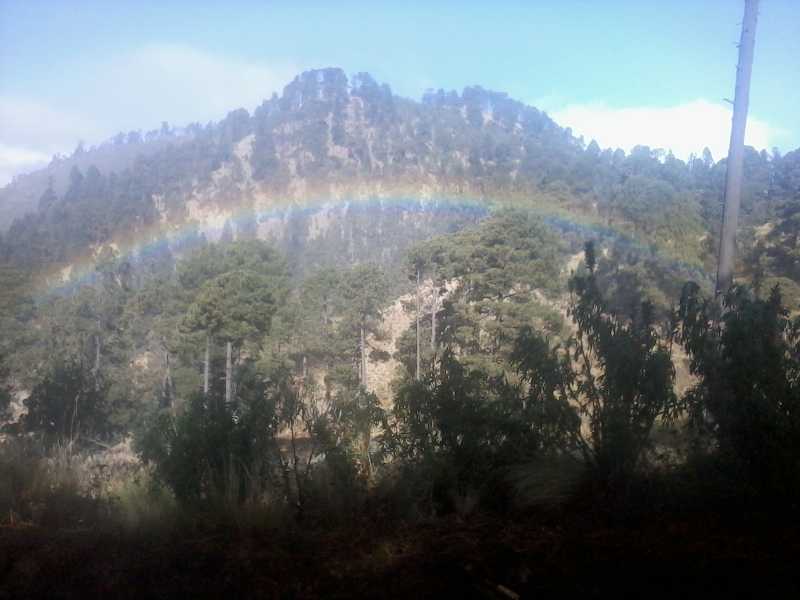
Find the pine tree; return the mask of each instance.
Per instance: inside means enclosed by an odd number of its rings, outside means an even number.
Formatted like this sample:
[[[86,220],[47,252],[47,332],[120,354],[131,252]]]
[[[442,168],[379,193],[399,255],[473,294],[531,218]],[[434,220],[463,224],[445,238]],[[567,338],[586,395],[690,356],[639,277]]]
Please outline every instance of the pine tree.
[[[357,372],[360,385],[366,388],[368,384],[368,374],[369,336],[381,335],[380,321],[384,307],[388,299],[389,285],[381,268],[371,264],[357,266],[343,274],[343,280],[339,283],[342,321],[339,330],[352,341],[357,359]]]

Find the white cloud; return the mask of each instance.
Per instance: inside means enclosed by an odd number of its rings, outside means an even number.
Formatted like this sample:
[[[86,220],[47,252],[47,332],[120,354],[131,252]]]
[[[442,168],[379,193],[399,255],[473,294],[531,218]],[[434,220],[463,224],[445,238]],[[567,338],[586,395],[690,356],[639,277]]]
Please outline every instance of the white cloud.
[[[30,171],[44,166],[49,162],[50,156],[39,152],[17,147],[10,146],[0,143],[0,187],[9,182],[15,174],[22,172]]]
[[[601,147],[621,148],[627,151],[639,144],[671,151],[679,158],[686,159],[691,153],[700,154],[705,146],[709,148],[716,161],[727,155],[730,135],[732,107],[699,99],[694,101],[670,107],[645,107],[611,108],[600,104],[582,105],[569,105],[550,114],[563,127],[571,127],[575,135],[583,135],[586,142],[595,139]],[[763,121],[750,115],[747,122],[746,143],[758,149],[769,149],[778,131]]]
[[[229,111],[242,107],[251,110],[274,92],[278,92],[301,70],[297,65],[284,63],[263,64],[234,57],[213,54],[190,46],[171,44],[149,44],[123,57],[113,60],[104,68],[109,77],[99,92],[106,102],[105,112],[110,120],[126,122],[126,127],[154,127],[163,120],[182,125],[194,121],[221,120]]]
[[[25,164],[46,162],[50,157],[39,152],[27,150],[23,148],[17,148],[0,144],[0,160],[4,164],[14,167]]]
[[[21,97],[4,96],[0,98],[0,185],[4,185],[16,174],[33,170],[46,165],[54,154],[69,152],[74,149],[79,140],[96,137],[102,133],[102,129],[92,120],[66,110],[59,110],[37,101]]]
[[[81,140],[88,145],[97,144],[120,131],[156,129],[163,120],[179,126],[197,121],[221,120],[229,111],[242,107],[251,110],[274,92],[279,92],[301,69],[296,65],[285,63],[264,64],[210,53],[186,45],[150,44],[130,52],[82,66],[82,70],[70,74],[70,84],[61,89],[56,81],[51,87],[59,94],[58,99],[41,99],[3,93],[0,97],[0,187],[15,175],[41,167],[56,153],[70,153]]]
[[[96,136],[102,132],[94,120],[69,109],[55,108],[39,101],[28,98],[4,95],[0,97],[0,144],[18,145],[33,151],[48,154],[64,150],[64,144],[69,143],[75,145],[79,139]]]

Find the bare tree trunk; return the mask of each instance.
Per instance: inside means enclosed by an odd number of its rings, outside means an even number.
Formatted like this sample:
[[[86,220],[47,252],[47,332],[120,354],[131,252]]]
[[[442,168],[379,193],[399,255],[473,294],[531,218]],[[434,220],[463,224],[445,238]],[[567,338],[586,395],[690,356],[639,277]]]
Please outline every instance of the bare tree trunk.
[[[436,332],[437,334],[437,316],[439,299],[438,294],[438,287],[435,280],[433,282],[433,296],[431,312],[431,350],[435,359],[437,347]]]
[[[303,495],[303,485],[301,481],[299,470],[299,459],[297,451],[296,439],[294,423],[294,416],[290,423],[290,438],[292,453],[292,461],[295,480],[296,492],[296,505],[298,518],[302,518],[304,498]]]
[[[95,349],[96,351],[95,356],[94,369],[95,376],[99,373],[100,367],[101,353],[101,349],[100,336],[95,334]]]
[[[75,395],[73,411],[70,426],[70,432],[69,436],[70,438],[69,445],[70,451],[76,438],[76,422],[78,414],[78,410],[79,402],[81,394],[79,393]]]
[[[169,351],[165,351],[165,373],[162,392],[162,408],[167,408],[174,409],[174,397],[173,390],[174,386],[171,374],[171,367]]]
[[[367,384],[367,368],[366,345],[365,327],[363,321],[360,327],[360,348],[361,360],[360,371],[361,385],[366,388]]]
[[[330,362],[327,362],[326,367],[326,374],[323,379],[324,386],[325,390],[324,396],[326,404],[330,404],[332,396],[332,384],[329,376],[328,375],[332,370],[332,366]]]
[[[420,274],[419,269],[417,269],[416,276],[416,372],[415,376],[416,380],[420,380],[421,367],[420,344],[420,338],[421,334],[420,329]]]
[[[210,374],[210,334],[207,333],[206,338],[205,352],[204,361],[204,376],[203,393],[207,396],[209,392]]]
[[[100,386],[99,378],[101,357],[101,345],[99,333],[94,336],[95,344],[95,359],[93,368],[92,372],[94,379],[95,391],[99,392]]]
[[[232,359],[232,342],[228,341],[226,345],[226,373],[225,396],[226,405],[229,405],[232,401],[232,390],[233,392],[232,383],[233,370]]]
[[[720,246],[716,288],[717,294],[725,293],[732,284],[735,258],[735,241],[740,203],[744,148],[744,140],[749,102],[749,93],[758,10],[758,0],[745,0],[745,8],[740,41],[730,145],[726,165],[726,177],[725,200]]]
[[[287,503],[291,502],[292,491],[291,487],[289,459],[284,457],[283,452],[275,439],[274,443],[276,444],[277,454],[283,478],[285,499]]]
[[[371,437],[369,430],[364,434],[364,439],[362,443],[363,447],[364,459],[364,464],[368,480],[372,479],[374,469],[373,466],[369,449],[370,445]]]

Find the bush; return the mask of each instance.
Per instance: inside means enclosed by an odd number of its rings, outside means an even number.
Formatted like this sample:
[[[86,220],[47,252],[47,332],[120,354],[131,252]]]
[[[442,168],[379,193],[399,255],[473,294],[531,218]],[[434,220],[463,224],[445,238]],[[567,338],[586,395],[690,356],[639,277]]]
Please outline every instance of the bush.
[[[26,437],[13,437],[0,442],[0,520],[10,522],[28,522],[55,528],[95,523],[107,516],[107,507],[99,498],[91,498],[85,493],[88,483],[77,458],[68,446],[54,445],[46,449],[40,440]]]
[[[206,501],[232,501],[240,504],[247,498],[257,497],[264,491],[267,482],[276,470],[272,447],[276,424],[274,407],[266,402],[247,403],[240,408],[232,408],[213,395],[206,396],[198,392],[189,398],[185,410],[176,417],[165,411],[157,415],[136,442],[136,448],[144,463],[153,465],[155,477],[167,486],[182,504],[195,504]]]
[[[387,430],[383,440],[387,450],[403,463],[402,481],[413,488],[418,502],[432,511],[470,508],[481,499],[502,506],[506,498],[502,469],[537,456],[542,443],[539,433],[516,388],[501,377],[492,377],[479,370],[471,370],[460,363],[450,351],[445,351],[436,367],[422,381],[409,381],[401,386],[395,398],[395,425]]]
[[[79,441],[81,436],[106,437],[113,429],[109,419],[110,411],[106,401],[107,384],[100,376],[96,377],[87,372],[80,364],[66,360],[58,360],[32,390],[30,396],[24,401],[28,411],[24,419],[24,426],[27,431],[39,433],[47,445],[58,443],[66,444]]]
[[[696,284],[686,284],[679,307],[680,337],[691,359],[691,370],[700,380],[685,396],[694,430],[704,439],[710,438],[719,466],[729,471],[742,490],[757,495],[770,494],[793,499],[800,490],[800,318],[791,319],[783,305],[779,289],[775,287],[767,300],[758,298],[746,287],[734,285],[724,297],[721,308],[716,300],[702,297]]]
[[[527,405],[538,414],[542,434],[554,448],[581,454],[592,471],[592,476],[614,493],[624,491],[650,442],[650,433],[657,420],[670,420],[677,415],[680,406],[673,389],[675,373],[670,354],[670,337],[662,335],[654,322],[652,306],[645,301],[631,317],[621,316],[608,308],[596,282],[594,246],[586,244],[586,273],[575,275],[570,281],[571,304],[569,311],[577,332],[563,345],[551,349],[547,340],[530,329],[523,330],[518,340],[513,359],[524,381],[528,384]]]
[[[464,367],[449,350],[444,352],[436,368],[423,380],[404,383],[395,399],[396,426],[386,435],[392,451],[416,477],[405,475],[404,480],[419,483],[419,497],[428,496],[432,509],[445,507],[465,509],[475,504],[473,497],[492,498],[496,506],[505,505],[511,483],[524,503],[562,497],[577,486],[585,471],[580,464],[581,457],[590,470],[591,477],[615,495],[625,492],[650,441],[650,432],[658,419],[669,420],[677,414],[680,405],[673,390],[674,370],[671,360],[669,335],[663,336],[655,325],[651,306],[644,302],[632,318],[620,316],[608,308],[596,282],[593,246],[586,245],[586,272],[570,279],[572,301],[569,311],[577,332],[562,346],[551,347],[549,339],[528,327],[519,332],[511,357],[521,383],[512,386],[504,376],[496,377]],[[566,469],[564,477],[555,476],[558,469]]]
[[[137,450],[143,461],[152,467],[155,479],[169,489],[181,505],[228,515],[235,519],[247,512],[256,516],[264,511],[281,514],[290,506],[298,519],[308,515],[320,521],[354,514],[362,504],[372,471],[374,451],[370,447],[370,433],[383,414],[376,397],[360,388],[344,389],[328,402],[319,398],[313,381],[295,379],[286,370],[278,369],[268,381],[258,376],[256,371],[243,370],[239,381],[236,405],[225,405],[219,392],[192,395],[178,415],[164,411],[154,417],[136,441]]]
[[[127,532],[150,531],[157,529],[163,530],[168,529],[176,525],[179,517],[174,496],[159,481],[155,480],[148,469],[143,469],[135,474],[130,474],[116,486],[110,498],[116,520]]]

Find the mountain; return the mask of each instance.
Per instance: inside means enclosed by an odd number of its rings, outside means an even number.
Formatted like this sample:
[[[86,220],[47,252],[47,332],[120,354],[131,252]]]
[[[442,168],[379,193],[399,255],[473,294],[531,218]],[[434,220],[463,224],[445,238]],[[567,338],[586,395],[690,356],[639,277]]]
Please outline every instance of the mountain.
[[[28,548],[57,546],[77,534],[79,548],[109,547],[108,540],[85,537],[90,528],[119,541],[118,563],[142,567],[162,595],[184,579],[208,594],[209,559],[226,568],[234,589],[291,589],[293,594],[371,596],[383,589],[434,593],[427,578],[408,578],[417,559],[432,572],[451,571],[469,597],[525,597],[543,588],[535,567],[564,574],[561,562],[577,555],[576,589],[598,582],[584,557],[631,546],[642,556],[672,556],[690,544],[708,554],[704,534],[716,536],[719,572],[724,572],[764,514],[776,515],[773,530],[747,554],[762,557],[790,537],[800,477],[800,319],[789,315],[800,307],[800,149],[783,156],[747,149],[736,276],[753,286],[734,286],[725,297],[726,311],[711,294],[726,165],[706,152],[685,162],[657,149],[609,150],[577,138],[536,109],[479,87],[428,93],[418,102],[398,97],[367,75],[327,69],[304,73],[252,113],[238,109],[218,123],[127,135],[54,161],[45,169],[17,179],[0,193],[0,209],[9,225],[0,238],[0,533],[18,560],[4,569],[21,593],[64,591],[75,578],[43,578],[45,572],[65,573],[63,555],[55,568],[29,560]],[[112,566],[76,550],[78,580],[106,583]],[[601,546],[554,553],[549,550],[588,536]],[[150,567],[179,561],[199,567],[176,575]],[[609,522],[637,531],[633,545],[609,529]],[[628,571],[606,578],[641,588]],[[719,538],[748,511],[756,517]],[[241,565],[259,565],[252,586]],[[387,572],[410,584],[385,587]],[[129,550],[158,551],[148,563]],[[169,539],[180,540],[181,550],[171,560]],[[637,530],[648,526],[656,551]],[[543,560],[525,544],[548,549]],[[429,556],[451,556],[452,568]],[[48,530],[59,542],[41,544]]]
[[[373,200],[388,202],[448,201],[480,207],[516,199],[572,220],[587,220],[656,246],[680,261],[706,266],[712,260],[724,165],[715,164],[708,153],[685,163],[662,151],[637,146],[629,155],[583,142],[538,110],[509,98],[506,94],[470,87],[461,92],[430,91],[418,102],[398,97],[366,73],[348,79],[342,70],[330,68],[303,73],[252,113],[238,108],[217,124],[193,124],[180,131],[120,134],[110,143],[54,161],[46,169],[18,178],[0,192],[4,225],[15,218],[2,240],[4,257],[39,267],[65,264],[106,243],[131,243],[166,235],[162,229],[196,226],[198,232],[219,236],[229,221],[234,234],[268,236],[270,231],[297,244],[321,223],[331,224],[330,214],[309,222],[323,205],[328,211]],[[796,193],[797,152],[781,158],[750,150],[746,162],[748,186],[743,205],[744,218],[762,222],[773,204]],[[306,216],[288,218],[286,210],[305,208]],[[295,231],[287,233],[290,220]]]
[[[475,222],[499,206],[513,205],[536,211],[552,225],[575,236],[574,251],[580,248],[579,238],[596,238],[607,245],[614,261],[636,270],[644,253],[652,263],[649,270],[671,271],[709,283],[714,272],[725,166],[706,152],[685,162],[661,150],[638,146],[627,155],[575,137],[539,110],[482,87],[467,87],[462,92],[428,91],[419,102],[399,97],[364,72],[349,79],[341,69],[330,68],[304,72],[252,113],[236,109],[219,122],[150,132],[121,134],[105,144],[56,159],[45,169],[19,177],[0,191],[0,224],[10,224],[0,239],[0,256],[8,265],[41,275],[49,288],[91,269],[95,258],[107,247],[136,263],[161,246],[178,253],[203,239],[272,239],[289,258],[297,273],[320,266],[376,260],[391,268],[413,243]],[[742,208],[742,244],[760,252],[739,268],[752,276],[755,269],[792,284],[797,270],[781,248],[793,238],[775,236],[786,229],[783,205],[798,201],[800,152],[770,155],[748,148],[745,160],[745,187]],[[669,286],[658,280],[664,296]]]
[[[427,93],[420,104],[394,96],[388,86],[378,84],[367,74],[356,75],[350,82],[339,68],[303,73],[285,88],[283,95],[264,102],[252,116],[242,109],[231,112],[222,122],[204,128],[194,123],[177,135],[148,134],[145,142],[135,131],[93,150],[62,159],[36,174],[21,177],[3,191],[5,202],[43,194],[49,177],[53,177],[57,194],[65,193],[71,166],[84,170],[93,163],[104,175],[136,168],[136,157],[141,154],[146,163],[166,163],[150,184],[161,194],[177,192],[175,185],[207,180],[223,161],[238,158],[245,173],[271,190],[302,197],[303,191],[324,190],[332,184],[364,182],[431,183],[463,191],[464,177],[500,183],[527,182],[531,175],[546,176],[558,152],[574,155],[578,142],[545,115],[504,95],[470,87],[460,96],[454,92]],[[36,209],[29,202],[27,212]]]
[[[0,411],[15,415],[17,427],[63,437],[82,427],[92,439],[121,439],[163,409],[183,410],[197,394],[259,404],[268,381],[302,381],[316,400],[366,418],[360,411],[396,404],[398,385],[432,373],[446,352],[474,376],[518,384],[514,348],[521,333],[533,327],[555,345],[569,338],[569,273],[580,271],[586,242],[597,248],[593,274],[605,310],[631,322],[667,323],[687,281],[708,292],[712,288],[726,166],[706,152],[685,162],[661,150],[638,146],[628,154],[583,141],[536,109],[481,87],[427,92],[419,102],[399,97],[365,73],[348,79],[339,68],[304,72],[252,113],[235,109],[220,122],[121,135],[109,142],[53,161],[46,169],[16,179],[2,191],[2,214],[17,215],[0,239]],[[782,156],[746,149],[737,275],[765,296],[778,284],[790,312],[800,308],[800,149]],[[686,356],[674,352],[678,390],[691,385]],[[73,426],[75,397],[83,398],[82,420]]]
[[[0,189],[0,231],[6,231],[15,219],[37,211],[40,198],[50,186],[57,195],[62,195],[69,189],[71,169],[74,167],[84,172],[93,166],[106,174],[123,171],[131,166],[139,156],[148,156],[164,148],[167,143],[178,143],[183,139],[179,133],[166,128],[159,131],[152,131],[143,136],[140,132],[132,131],[127,134],[121,133],[99,146],[85,149],[81,143],[72,155],[66,156],[56,155],[46,168],[29,173],[16,176],[12,182]]]

